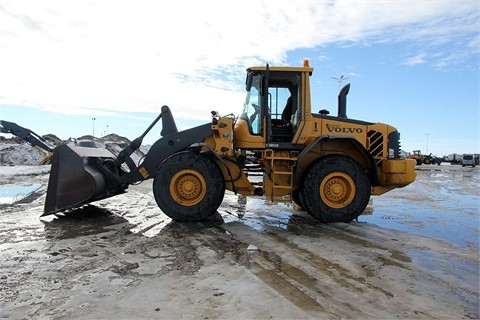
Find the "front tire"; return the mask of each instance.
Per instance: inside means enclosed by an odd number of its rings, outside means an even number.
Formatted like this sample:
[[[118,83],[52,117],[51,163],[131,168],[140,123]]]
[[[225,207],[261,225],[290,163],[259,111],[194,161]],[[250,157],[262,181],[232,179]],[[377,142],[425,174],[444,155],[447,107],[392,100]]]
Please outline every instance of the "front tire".
[[[310,214],[322,222],[328,223],[333,222],[349,222],[357,218],[365,209],[368,204],[371,193],[371,189],[368,177],[366,171],[355,161],[348,157],[340,155],[332,155],[317,160],[309,169],[305,175],[302,188],[303,194],[302,201],[305,207]]]
[[[297,189],[292,191],[292,199],[295,204],[300,208],[298,209],[304,209],[303,200],[303,194],[301,190],[299,189]]]
[[[160,209],[168,216],[174,220],[183,222],[192,221],[200,221],[205,220],[216,212],[223,200],[225,189],[223,176],[217,165],[210,159],[202,154],[185,151],[173,155],[164,161],[158,169],[153,184],[153,190],[155,199]]]

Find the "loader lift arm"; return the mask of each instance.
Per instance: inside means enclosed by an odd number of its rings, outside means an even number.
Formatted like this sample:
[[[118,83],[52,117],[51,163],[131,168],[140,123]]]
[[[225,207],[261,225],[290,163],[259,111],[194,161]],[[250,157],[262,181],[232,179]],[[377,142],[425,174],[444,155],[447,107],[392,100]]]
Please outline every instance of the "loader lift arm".
[[[126,185],[152,178],[161,163],[167,158],[176,152],[183,150],[195,142],[201,141],[206,137],[212,134],[211,123],[207,123],[203,125],[180,132],[178,132],[173,116],[169,107],[165,105],[161,107],[161,112],[141,136],[133,140],[126,148],[121,151],[115,160],[117,168],[125,162],[130,170],[117,178],[122,184]],[[161,138],[154,143],[146,155],[142,164],[135,164],[130,156],[134,152],[141,146],[143,139],[148,133],[157,123],[161,118],[162,124]]]
[[[45,139],[31,130],[20,126],[15,123],[6,121],[4,120],[0,120],[0,132],[12,134],[30,143],[31,144],[49,152],[53,152],[54,148],[49,145]]]
[[[132,141],[129,146],[128,146],[120,152],[115,161],[118,168],[122,163],[126,163],[129,168],[130,172],[136,172],[138,168],[136,164],[132,160],[130,157],[136,150],[138,150],[142,143],[144,138],[157,123],[162,118],[162,127],[161,136],[166,136],[172,134],[178,133],[176,125],[171,112],[168,106],[164,105],[161,109],[161,113],[157,117],[144,132],[142,135]]]

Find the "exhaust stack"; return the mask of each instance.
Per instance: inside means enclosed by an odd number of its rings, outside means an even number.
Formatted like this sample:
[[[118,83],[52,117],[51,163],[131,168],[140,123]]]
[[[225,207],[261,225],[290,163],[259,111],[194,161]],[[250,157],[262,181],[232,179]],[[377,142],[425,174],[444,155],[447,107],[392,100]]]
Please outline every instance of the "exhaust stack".
[[[350,87],[350,83],[348,84],[346,84],[341,90],[338,96],[338,117],[343,118],[348,118],[346,114],[346,97],[349,91]]]

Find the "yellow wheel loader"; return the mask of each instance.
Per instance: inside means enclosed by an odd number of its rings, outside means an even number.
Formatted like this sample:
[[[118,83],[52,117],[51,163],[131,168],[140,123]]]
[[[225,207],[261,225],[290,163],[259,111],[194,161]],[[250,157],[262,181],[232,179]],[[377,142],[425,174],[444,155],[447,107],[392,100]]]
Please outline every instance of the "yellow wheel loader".
[[[417,165],[428,164],[433,164],[437,163],[438,165],[442,162],[430,153],[429,155],[423,155],[420,150],[413,150],[412,154],[406,157],[406,158],[415,160]]]
[[[77,207],[126,192],[129,185],[153,178],[153,194],[160,209],[175,221],[201,221],[214,214],[223,201],[225,189],[244,196],[263,195],[272,201],[294,202],[321,222],[350,222],[364,211],[371,195],[380,195],[394,188],[404,187],[415,180],[415,160],[399,159],[400,144],[398,131],[390,125],[349,119],[346,114],[346,97],[350,87],[346,85],[339,94],[338,116],[332,116],[325,110],[312,113],[310,97],[310,80],[313,70],[306,60],[302,67],[274,67],[269,65],[247,68],[246,95],[242,113],[237,117],[230,115],[221,117],[212,111],[212,122],[179,132],[169,108],[163,105],[160,114],[140,137],[136,139],[116,157],[105,149],[62,145],[54,149],[45,206],[44,216]],[[135,164],[130,156],[141,144],[145,136],[161,118],[162,122],[161,138],[153,144],[141,163]],[[249,178],[249,170],[262,171],[264,183],[254,183]]]

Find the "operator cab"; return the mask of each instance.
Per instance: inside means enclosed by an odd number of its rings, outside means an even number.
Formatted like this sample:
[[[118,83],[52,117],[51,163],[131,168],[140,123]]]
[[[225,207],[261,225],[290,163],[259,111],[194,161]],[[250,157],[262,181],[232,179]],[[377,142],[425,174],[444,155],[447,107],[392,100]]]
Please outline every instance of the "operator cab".
[[[243,138],[251,142],[262,140],[264,147],[285,147],[291,144],[295,132],[298,126],[300,118],[301,94],[302,90],[301,85],[301,74],[306,71],[299,68],[292,68],[292,70],[272,70],[268,66],[262,70],[249,69],[247,74],[246,85],[247,94],[240,119],[247,122],[249,138],[245,137]]]

